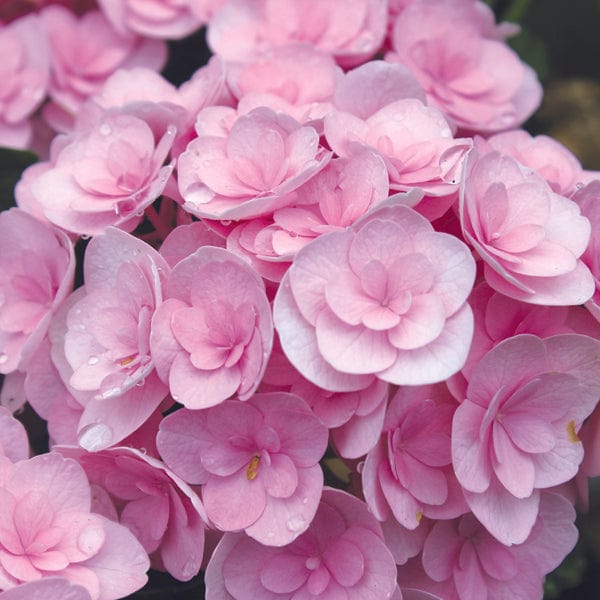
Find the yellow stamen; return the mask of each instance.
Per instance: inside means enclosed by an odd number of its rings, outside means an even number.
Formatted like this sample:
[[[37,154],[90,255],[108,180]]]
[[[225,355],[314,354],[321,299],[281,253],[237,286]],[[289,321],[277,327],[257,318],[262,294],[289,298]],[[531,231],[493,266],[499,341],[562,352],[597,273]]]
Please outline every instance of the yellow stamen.
[[[420,523],[421,519],[422,519],[423,515],[422,511],[418,511],[416,514],[416,517],[417,523]]]
[[[134,356],[130,356],[120,361],[119,364],[124,367],[128,365],[133,362],[135,358]]]
[[[572,420],[567,423],[566,428],[569,440],[574,443],[581,442],[581,440],[578,435],[575,428],[575,422],[576,421]]]
[[[258,473],[258,468],[260,461],[260,457],[255,455],[250,461],[246,470],[246,475],[248,480],[251,481],[257,477]]]

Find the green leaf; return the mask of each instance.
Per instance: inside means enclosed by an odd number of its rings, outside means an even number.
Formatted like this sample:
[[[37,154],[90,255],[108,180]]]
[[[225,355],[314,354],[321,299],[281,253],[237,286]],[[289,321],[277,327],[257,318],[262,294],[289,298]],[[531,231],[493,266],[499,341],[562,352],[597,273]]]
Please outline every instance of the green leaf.
[[[27,151],[22,151],[5,148],[0,148],[0,210],[6,210],[15,205],[14,198],[14,188],[22,173],[27,167],[38,161],[38,157],[34,153]]]

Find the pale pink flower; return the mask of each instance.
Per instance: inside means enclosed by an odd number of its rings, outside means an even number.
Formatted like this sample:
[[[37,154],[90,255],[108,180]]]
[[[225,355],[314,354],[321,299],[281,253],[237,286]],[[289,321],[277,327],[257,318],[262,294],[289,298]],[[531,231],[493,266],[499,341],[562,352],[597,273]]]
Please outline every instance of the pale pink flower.
[[[545,305],[581,305],[593,295],[594,281],[590,271],[580,259],[590,239],[590,222],[582,215],[576,203],[553,192],[546,181],[511,157],[494,151],[480,155],[481,146],[476,146],[467,159],[460,194],[460,215],[463,234],[485,263],[484,273],[488,284],[497,291],[521,301]]]
[[[177,263],[191,255],[202,246],[208,246],[225,247],[225,239],[220,236],[212,230],[202,221],[196,221],[188,224],[180,225],[173,229],[160,246],[160,254],[172,269]]]
[[[37,15],[28,15],[20,18],[7,25],[0,24],[0,53],[4,57],[0,70],[0,145],[17,148],[26,148],[31,141],[32,131],[29,118],[40,105],[46,96],[49,77],[49,60],[46,36]]]
[[[333,231],[340,231],[351,225],[376,205],[388,197],[389,189],[387,171],[384,162],[378,154],[364,147],[358,148],[350,158],[336,158],[329,162],[326,167],[297,189],[297,204],[276,209],[271,217],[264,217],[241,223],[227,236],[227,248],[250,259],[252,265],[266,279],[278,282],[298,251],[320,235]]]
[[[332,154],[319,145],[319,133],[312,127],[302,125],[289,116],[264,108],[259,108],[234,120],[229,131],[219,136],[215,130],[219,123],[203,122],[203,111],[199,114],[197,126],[198,138],[192,141],[178,160],[178,181],[181,194],[185,201],[183,208],[196,216],[214,219],[247,219],[266,214],[293,201],[287,196],[323,168]],[[228,118],[235,118],[235,111],[231,110]],[[209,127],[213,131],[204,133]],[[209,112],[211,116],[219,113]]]
[[[175,128],[168,128],[160,139],[156,140],[152,130],[146,122],[125,112],[107,112],[104,117],[90,129],[77,132],[54,141],[59,146],[50,169],[41,173],[30,185],[30,192],[51,222],[69,231],[82,235],[96,235],[102,233],[106,227],[113,225],[133,229],[141,218],[144,209],[160,196],[173,169],[173,164],[163,166],[176,134]]]
[[[583,448],[577,433],[585,419],[592,413],[600,396],[600,342],[590,337],[574,334],[556,335],[543,340],[532,335],[524,334],[505,340],[485,355],[472,372],[465,398],[455,412],[452,431],[452,459],[455,471],[470,509],[494,537],[504,544],[521,543],[526,540],[538,515],[540,490],[558,485],[574,477],[583,458]]]
[[[0,213],[0,373],[6,374],[26,367],[27,358],[35,349],[46,333],[52,314],[71,290],[73,284],[75,261],[72,243],[65,233],[50,225],[42,223],[18,208]]]
[[[334,56],[340,65],[347,67],[358,65],[378,51],[383,41],[387,25],[387,2],[383,0],[333,0],[325,3],[320,0],[254,0],[250,2],[243,0],[229,0],[214,16],[209,25],[207,40],[212,50],[228,60],[246,60],[256,52],[297,41],[310,43],[318,49]]]
[[[403,62],[417,78],[426,92],[429,103],[439,108],[463,129],[474,131],[498,131],[516,127],[523,123],[541,103],[542,90],[533,69],[521,62],[518,55],[501,39],[502,27],[494,28],[492,11],[482,3],[471,0],[448,0],[442,3],[435,0],[420,0],[411,3],[398,15],[392,34],[392,53],[385,57],[389,60]]]
[[[590,221],[591,227],[591,235],[589,243],[581,257],[581,259],[591,272],[594,280],[595,288],[592,296],[585,305],[600,323],[600,180],[595,180],[578,190],[571,198],[579,207],[583,215]]]
[[[164,461],[173,471],[190,484],[202,484],[202,499],[209,519],[219,529],[225,531],[245,530],[247,534],[262,544],[278,546],[289,544],[309,527],[318,505],[323,483],[323,475],[319,462],[325,451],[327,443],[327,430],[302,399],[295,395],[281,392],[254,395],[249,401],[228,400],[217,406],[203,411],[180,410],[166,417],[161,424],[157,440],[157,447]]]
[[[0,600],[30,600],[34,599],[53,600],[93,600],[86,588],[76,584],[73,584],[66,579],[58,577],[49,577],[39,580],[21,584],[11,589],[0,593]]]
[[[141,588],[147,580],[146,574],[149,564],[147,553],[127,528],[91,512],[91,497],[90,486],[83,470],[75,461],[63,458],[60,454],[50,453],[14,463],[0,456],[0,496],[2,500],[0,535],[0,589],[7,589],[45,577],[63,577],[86,588],[93,600],[116,600]]]
[[[118,229],[108,228],[104,234],[93,239],[87,247],[84,260],[84,288],[78,292],[78,299],[71,304],[67,317],[67,330],[64,336],[64,355],[72,370],[67,383],[74,390],[93,393],[82,416],[81,427],[88,425],[85,435],[80,431],[80,443],[89,449],[99,449],[99,437],[103,446],[113,444],[135,430],[151,415],[168,393],[168,389],[156,375],[150,352],[150,326],[155,311],[162,301],[162,287],[169,274],[169,267],[160,254],[140,240]],[[115,431],[120,431],[116,440],[114,436]]]
[[[145,0],[141,2],[134,0],[98,0],[99,6],[115,29],[123,35],[134,33],[147,37],[165,39],[177,39],[185,37],[201,27],[210,15],[225,0]]]
[[[115,447],[98,452],[89,453],[77,448],[64,446],[54,448],[66,457],[75,459],[83,468],[95,492],[93,509],[109,518],[113,517],[133,533],[149,555],[153,568],[167,571],[178,580],[187,581],[198,573],[203,558],[204,546],[204,524],[207,519],[202,503],[195,492],[160,461],[135,448],[125,447]],[[109,503],[105,506],[98,504],[102,492],[108,495]]]
[[[205,246],[178,263],[173,269],[164,289],[164,301],[158,308],[153,318],[150,342],[151,354],[159,376],[168,385],[174,399],[189,408],[206,408],[219,403],[236,393],[242,401],[248,399],[257,388],[265,368],[272,347],[273,333],[271,311],[262,280],[242,259],[222,248]]]
[[[0,456],[5,456],[13,462],[20,460],[26,460],[29,456],[29,443],[27,433],[21,422],[17,420],[7,408],[0,406]]]
[[[417,385],[444,380],[462,367],[468,351],[472,333],[472,314],[466,302],[475,277],[475,263],[466,245],[449,235],[434,232],[430,223],[407,206],[394,204],[379,207],[345,231],[334,232],[321,236],[299,251],[280,285],[274,304],[274,318],[284,352],[292,364],[311,382],[329,391],[353,391],[367,387],[374,376],[399,385]]]
[[[238,534],[226,534],[217,547],[206,571],[207,600],[248,600],[252,598],[275,600],[307,599],[311,598],[361,600],[390,600],[396,589],[396,566],[384,542],[380,527],[363,502],[343,491],[326,488],[311,527],[292,543],[282,548],[265,546],[248,537]],[[392,597],[402,599],[401,595]]]
[[[557,567],[574,546],[577,539],[577,531],[574,525],[575,511],[567,500],[556,494],[544,493],[541,498],[539,514],[532,532],[523,543],[508,547],[495,540],[476,520],[470,513],[452,521],[439,521],[435,523],[425,542],[422,557],[422,565],[427,578],[423,577],[413,580],[410,573],[400,568],[399,579],[408,586],[414,584],[441,595],[446,600],[479,600],[484,597],[493,600],[515,599],[526,600],[539,600],[543,594],[543,580],[545,575]]]
[[[383,427],[383,434],[377,446],[368,453],[362,472],[363,493],[371,511],[381,522],[389,519],[391,514],[403,527],[416,530],[423,516],[436,519],[454,518],[468,510],[452,468],[450,435],[453,415],[458,405],[448,392],[444,384],[433,386],[409,387],[400,388],[388,406]]]
[[[584,172],[579,161],[571,151],[555,139],[544,135],[533,136],[524,130],[513,130],[493,135],[486,140],[490,147],[505,155],[511,156],[524,166],[532,169],[547,181],[554,192],[563,196],[570,197],[578,189],[578,185],[584,176]]]
[[[158,70],[163,66],[166,60],[166,47],[162,42],[145,39],[132,35],[120,35],[99,11],[89,11],[79,18],[63,6],[53,5],[45,8],[40,14],[40,18],[49,40],[51,61],[51,77],[48,92],[53,103],[44,110],[48,121],[55,129],[64,130],[64,125],[72,121],[81,105],[88,97],[100,90],[104,82],[119,68],[145,67]]]

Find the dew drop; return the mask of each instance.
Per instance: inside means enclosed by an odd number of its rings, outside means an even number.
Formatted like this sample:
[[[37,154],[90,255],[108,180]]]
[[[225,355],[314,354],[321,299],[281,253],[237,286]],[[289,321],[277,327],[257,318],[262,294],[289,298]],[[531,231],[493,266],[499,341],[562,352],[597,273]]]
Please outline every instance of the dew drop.
[[[99,363],[99,358],[95,356],[90,356],[87,362],[88,365],[93,366]]]
[[[7,354],[3,352],[1,353],[0,354],[0,365],[7,363],[9,358]]]
[[[575,186],[577,190],[581,190],[584,186],[584,183],[582,182],[577,182]]]
[[[145,383],[145,379],[143,378],[136,382],[136,386],[138,387],[142,387]]]
[[[290,517],[286,523],[287,529],[291,532],[298,532],[304,529],[306,523],[305,519],[301,516]]]
[[[111,135],[112,131],[112,130],[111,126],[107,123],[102,123],[99,128],[100,133],[105,136]]]
[[[202,162],[202,166],[205,168],[210,168],[212,163],[208,160],[206,160]]]
[[[109,446],[113,440],[113,429],[104,423],[92,423],[83,427],[78,433],[78,442],[83,448],[91,452],[99,451]]]
[[[230,225],[231,225],[232,221],[230,220],[223,220],[222,219],[221,224],[226,227]]]
[[[357,473],[361,474],[363,472],[365,461],[361,461],[356,465],[356,469]]]
[[[83,234],[80,236],[82,240],[89,240],[91,236]]]

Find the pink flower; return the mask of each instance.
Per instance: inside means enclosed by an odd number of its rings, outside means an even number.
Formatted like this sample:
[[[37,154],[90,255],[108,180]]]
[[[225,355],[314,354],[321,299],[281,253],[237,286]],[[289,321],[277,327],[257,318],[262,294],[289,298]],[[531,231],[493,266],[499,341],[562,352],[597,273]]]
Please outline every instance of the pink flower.
[[[73,447],[55,447],[64,456],[75,460],[83,467],[95,493],[95,510],[127,527],[136,537],[150,556],[152,568],[165,570],[180,581],[187,581],[198,573],[203,558],[206,516],[203,506],[195,492],[161,462],[136,449],[127,447],[115,447],[92,454]]]
[[[120,68],[146,67],[158,70],[164,65],[166,58],[166,47],[160,42],[131,35],[119,35],[99,11],[90,11],[78,18],[65,7],[53,5],[45,8],[40,14],[41,20],[48,37],[51,51],[51,76],[49,92],[53,105],[45,110],[45,114],[50,124],[59,130],[64,130],[63,121],[71,122],[84,100],[99,90],[108,77]]]
[[[440,594],[447,600],[480,600],[483,596],[493,600],[509,597],[536,600],[542,597],[543,577],[557,567],[574,546],[577,538],[577,531],[574,525],[575,511],[568,501],[557,494],[545,493],[541,498],[539,515],[530,536],[521,544],[508,547],[495,540],[469,513],[453,521],[439,521],[435,523],[425,542],[422,557],[423,569],[430,579],[429,586],[421,580],[415,583]],[[399,578],[408,586],[414,583],[401,567]]]
[[[398,16],[393,29],[392,40],[393,53],[385,58],[405,64],[417,78],[426,92],[429,103],[439,108],[464,129],[474,131],[497,131],[520,126],[540,104],[542,93],[541,87],[533,70],[522,62],[504,41],[499,40],[501,29],[494,27],[492,11],[482,3],[471,0],[449,0],[441,3],[436,0],[419,0],[410,3]]]
[[[49,577],[39,580],[21,584],[9,590],[0,593],[0,600],[30,600],[33,598],[42,598],[45,600],[91,600],[91,596],[85,587],[71,583],[66,579],[55,577]]]
[[[45,97],[47,90],[49,75],[49,59],[46,37],[37,16],[29,15],[18,19],[9,24],[0,26],[0,54],[4,57],[0,71],[0,145],[18,148],[27,148],[30,142],[32,133],[29,118],[40,105]]]
[[[123,35],[134,33],[147,37],[165,39],[176,39],[183,38],[202,26],[211,12],[215,10],[225,0],[146,0],[140,3],[135,0],[98,0],[99,6],[115,29]],[[210,12],[206,9],[211,6]]]
[[[523,166],[511,157],[493,151],[480,156],[476,148],[467,159],[460,197],[460,217],[464,236],[485,262],[484,274],[488,284],[496,290],[515,299],[536,304],[555,305],[582,304],[593,295],[594,283],[590,271],[579,258],[585,250],[590,237],[590,223],[581,213],[576,203],[555,193],[541,177]]]
[[[175,137],[175,130],[169,127],[160,140],[156,141],[150,126],[139,118],[125,113],[109,112],[91,129],[75,132],[71,137],[63,138],[52,167],[40,174],[31,184],[31,192],[50,221],[69,231],[82,235],[96,235],[102,233],[106,227],[113,225],[132,229],[137,224],[144,209],[160,195],[173,168],[173,164],[162,166]]]
[[[24,367],[29,355],[33,352],[46,333],[52,314],[70,291],[73,284],[75,260],[71,241],[62,231],[40,222],[20,209],[15,208],[0,214],[0,373],[7,374]]]
[[[226,3],[212,18],[208,31],[208,43],[213,51],[228,60],[246,60],[256,52],[297,41],[310,43],[318,49],[333,55],[341,66],[347,67],[359,64],[377,52],[383,41],[387,24],[387,8],[385,0],[335,0],[328,2],[317,0],[257,0],[252,2],[233,0]]]
[[[241,259],[224,249],[205,246],[178,263],[172,271],[164,289],[165,300],[158,308],[153,318],[150,342],[151,354],[159,376],[168,385],[175,400],[190,408],[206,408],[219,403],[236,393],[242,401],[248,399],[257,387],[264,371],[272,346],[273,328],[270,308],[261,278]]]
[[[203,484],[202,497],[208,518],[220,529],[226,531],[242,530],[262,544],[280,546],[290,543],[308,528],[317,508],[323,484],[323,474],[318,463],[327,446],[327,431],[303,400],[293,394],[274,392],[254,395],[248,402],[229,400],[215,407],[201,411],[180,410],[163,419],[157,439],[158,450],[169,467],[189,484]]]
[[[468,510],[452,469],[450,436],[453,414],[458,406],[442,383],[436,386],[404,387],[399,390],[388,406],[383,427],[383,434],[377,446],[368,453],[362,472],[363,492],[370,509],[377,518],[384,521],[392,514],[401,525],[409,529],[416,529],[423,516],[438,519],[454,518]]]
[[[590,337],[574,334],[557,335],[543,340],[532,335],[524,334],[505,340],[485,355],[472,372],[465,399],[455,412],[452,431],[452,463],[470,509],[494,537],[504,544],[523,543],[528,536],[538,515],[540,490],[558,485],[574,477],[583,458],[583,448],[577,433],[586,417],[594,410],[600,396],[600,342]]]
[[[300,251],[282,281],[274,302],[274,319],[283,350],[292,364],[311,382],[329,391],[352,391],[366,387],[374,376],[399,385],[416,385],[441,381],[460,369],[466,357],[472,334],[472,313],[465,302],[474,280],[475,266],[470,253],[463,243],[449,235],[434,232],[429,222],[409,208],[399,205],[379,207],[347,230],[322,235]]]
[[[267,547],[244,535],[226,534],[216,549],[206,571],[207,600],[245,600],[249,598],[268,598],[272,600],[290,600],[294,598],[311,598],[361,600],[382,600],[391,598],[396,589],[396,566],[384,542],[379,525],[360,500],[342,491],[326,488],[311,527],[292,543],[282,548]]]
[[[146,552],[126,528],[90,511],[91,501],[90,487],[84,472],[78,464],[55,453],[51,453],[13,464],[4,457],[0,457],[0,495],[2,506],[0,513],[0,589],[12,588],[24,582],[34,581],[44,577],[63,577],[86,588],[93,600],[115,600],[135,591],[144,585],[149,564]]]
[[[150,353],[150,324],[157,307],[162,301],[162,286],[169,275],[169,267],[162,257],[152,248],[140,240],[116,228],[108,228],[104,235],[94,238],[87,247],[84,262],[84,287],[69,309],[64,337],[64,355],[72,370],[67,383],[74,390],[93,393],[93,397],[87,401],[80,425],[80,444],[89,449],[97,450],[117,442],[134,431],[151,415],[168,393],[168,389],[156,375]]]
[[[246,219],[268,213],[291,202],[286,196],[323,168],[332,155],[319,145],[319,135],[314,128],[301,125],[292,118],[265,108],[259,108],[239,117],[224,135],[202,134],[202,111],[198,118],[197,128],[199,136],[190,143],[178,162],[178,179],[180,192],[185,201],[184,208],[196,216],[214,219]]]
[[[4,456],[13,462],[20,460],[26,460],[29,456],[29,440],[25,429],[21,422],[14,418],[9,410],[3,406],[0,406],[0,456]]]

